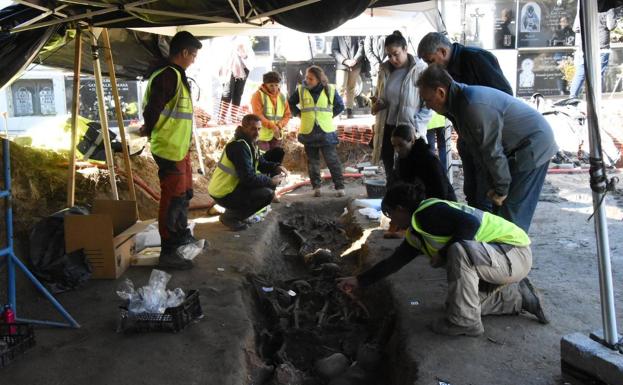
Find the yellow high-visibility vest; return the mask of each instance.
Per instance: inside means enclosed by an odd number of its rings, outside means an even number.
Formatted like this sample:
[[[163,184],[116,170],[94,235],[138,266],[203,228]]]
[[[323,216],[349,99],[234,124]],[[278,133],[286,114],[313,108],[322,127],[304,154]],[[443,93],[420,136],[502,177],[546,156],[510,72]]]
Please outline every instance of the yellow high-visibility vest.
[[[151,94],[151,85],[154,78],[168,68],[173,69],[177,76],[177,84],[176,95],[166,104],[159,117],[151,133],[151,149],[152,153],[162,158],[174,161],[180,161],[187,155],[190,145],[192,130],[193,108],[190,90],[183,84],[181,74],[176,68],[169,66],[154,72],[150,77],[145,94],[144,101],[145,106]]]
[[[480,220],[481,224],[474,238],[476,241],[490,243],[490,242],[507,244],[520,247],[529,245],[530,241],[529,237],[521,228],[509,221],[503,218],[460,203],[437,199],[438,198],[431,198],[423,201],[412,216],[411,228],[407,231],[405,239],[412,246],[419,249],[430,257],[438,256],[438,252],[451,240],[452,236],[443,236],[431,234],[424,231],[420,226],[416,217],[417,213],[434,204],[439,203],[443,203],[472,215],[477,216]]]
[[[283,117],[285,113],[285,105],[286,101],[284,95],[280,93],[277,98],[277,105],[276,112],[272,102],[269,96],[264,92],[260,90],[260,92],[262,97],[263,111],[264,116],[269,120],[275,123],[279,122]],[[271,141],[274,136],[274,132],[271,128],[262,126],[259,132],[258,141]]]
[[[254,167],[256,174],[260,173],[258,169],[259,163],[259,154],[253,154],[253,150],[244,139],[238,139],[229,142],[224,149],[220,159],[208,185],[208,193],[214,198],[221,198],[233,192],[239,183],[239,179],[233,162],[228,157],[226,152],[227,146],[234,142],[240,142],[244,143],[249,152],[252,160],[254,158]]]
[[[301,134],[310,134],[316,122],[325,133],[335,132],[336,128],[333,122],[333,106],[335,91],[335,85],[329,85],[328,88],[329,97],[328,98],[324,89],[315,103],[310,91],[303,86],[299,85],[297,90],[299,94],[299,99],[301,115],[301,126],[299,132]]]

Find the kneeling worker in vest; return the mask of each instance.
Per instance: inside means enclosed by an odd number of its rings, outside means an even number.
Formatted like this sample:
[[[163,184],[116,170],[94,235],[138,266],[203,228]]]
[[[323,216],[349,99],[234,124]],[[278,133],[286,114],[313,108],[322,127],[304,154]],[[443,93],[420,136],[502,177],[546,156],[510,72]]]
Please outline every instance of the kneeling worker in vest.
[[[250,114],[243,117],[241,125],[237,127],[234,138],[226,145],[208,186],[209,193],[219,205],[223,206],[227,210],[219,218],[222,223],[233,231],[245,230],[248,226],[248,218],[263,208],[269,205],[275,195],[275,189],[281,182],[288,171],[278,163],[266,161],[260,154],[257,145],[257,141],[262,124],[260,118],[256,115]]]
[[[168,59],[152,68],[145,93],[144,124],[140,130],[141,135],[150,137],[152,155],[157,164],[161,190],[159,206],[158,223],[161,240],[161,250],[159,267],[166,268],[189,269],[193,267],[192,261],[185,259],[181,252],[180,247],[197,241],[187,227],[187,218],[189,202],[193,195],[191,163],[189,153],[191,138],[193,110],[190,88],[185,71],[193,63],[202,44],[189,32],[184,31],[176,34],[171,40]]]
[[[408,228],[405,239],[392,255],[356,277],[346,277],[338,280],[338,287],[347,293],[359,287],[365,287],[397,271],[418,255],[423,254],[429,256],[432,267],[445,267],[447,271],[448,289],[446,301],[446,315],[432,324],[433,331],[439,334],[477,336],[484,333],[481,315],[519,314],[522,310],[535,315],[540,323],[549,323],[542,309],[539,296],[527,277],[532,265],[532,257],[529,238],[521,228],[502,218],[459,203],[432,198],[424,200],[424,189],[422,185],[404,184],[390,188],[382,202],[382,209],[399,227]],[[487,291],[479,291],[479,281],[487,286]]]

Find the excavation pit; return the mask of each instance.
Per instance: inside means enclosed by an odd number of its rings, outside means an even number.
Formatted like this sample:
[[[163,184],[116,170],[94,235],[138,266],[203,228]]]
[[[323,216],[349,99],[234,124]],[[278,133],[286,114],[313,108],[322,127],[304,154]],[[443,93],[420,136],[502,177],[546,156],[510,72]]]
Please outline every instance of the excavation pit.
[[[363,230],[352,210],[348,210],[346,200],[318,204],[296,203],[282,211],[276,223],[266,224],[278,227],[273,236],[264,255],[264,266],[256,273],[247,275],[249,290],[254,306],[255,354],[259,360],[253,360],[257,365],[249,372],[254,373],[253,383],[259,385],[386,384],[405,383],[405,374],[397,372],[390,362],[401,362],[403,355],[396,347],[401,345],[393,340],[396,318],[388,288],[382,284],[356,293],[344,293],[336,287],[336,278],[352,275],[357,270],[365,256],[365,247],[353,250],[351,246],[363,236]]]

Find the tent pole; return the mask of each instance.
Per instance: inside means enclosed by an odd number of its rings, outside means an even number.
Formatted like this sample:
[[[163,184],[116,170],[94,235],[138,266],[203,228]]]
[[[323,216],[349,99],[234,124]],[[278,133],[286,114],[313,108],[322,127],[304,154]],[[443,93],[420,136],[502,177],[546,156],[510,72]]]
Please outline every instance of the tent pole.
[[[106,157],[106,162],[108,169],[110,178],[111,190],[114,199],[119,200],[118,192],[116,184],[116,179],[114,167],[114,160],[111,146],[107,116],[104,100],[104,93],[102,76],[97,43],[98,39],[95,34],[100,32],[101,28],[94,28],[90,27],[92,57],[93,61],[93,68],[95,77],[97,100],[98,98],[98,109],[100,120],[101,130],[104,140],[104,146]]]
[[[587,118],[589,130],[589,139],[591,163],[591,180],[604,169],[596,166],[594,171],[593,163],[600,163],[603,159],[600,144],[599,121],[601,94],[601,83],[600,58],[597,23],[598,19],[597,1],[581,1],[580,10],[583,23],[581,30],[582,34],[585,72],[585,85],[587,105]],[[600,192],[593,190],[592,194],[594,213],[594,222],[596,237],[600,287],[601,308],[603,332],[603,343],[612,349],[618,342],[618,337],[615,313],[611,265],[608,230],[605,212],[605,191]]]
[[[130,199],[136,202],[136,193],[133,179],[133,175],[129,156],[129,152],[126,138],[120,99],[119,94],[113,60],[112,53],[112,49],[107,28],[102,29],[102,36],[104,47],[105,58],[107,63],[115,106],[117,121],[119,129],[119,134],[121,138],[123,157],[129,189]],[[136,211],[137,218],[140,218],[137,204]]]
[[[79,113],[80,81],[82,45],[82,33],[79,26],[76,31],[75,42],[74,72],[72,96],[71,115],[71,131],[70,150],[68,172],[67,199],[67,207],[73,207],[75,202],[75,165],[76,161],[75,156],[76,151],[78,115]]]

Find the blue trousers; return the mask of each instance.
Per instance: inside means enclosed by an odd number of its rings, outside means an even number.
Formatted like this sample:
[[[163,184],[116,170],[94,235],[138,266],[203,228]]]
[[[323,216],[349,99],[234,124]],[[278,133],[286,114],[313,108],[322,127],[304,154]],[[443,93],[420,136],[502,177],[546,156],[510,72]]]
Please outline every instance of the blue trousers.
[[[427,141],[431,150],[435,151],[436,147],[438,150],[438,156],[440,160],[445,172],[447,171],[446,156],[446,148],[445,127],[437,127],[439,128],[427,129]]]
[[[494,208],[494,213],[512,222],[521,228],[527,233],[529,229],[534,212],[536,208],[549,165],[549,161],[535,169],[523,172],[514,173],[510,174],[512,179],[507,197],[502,206]]]
[[[581,51],[576,51],[574,58],[575,74],[570,86],[570,96],[573,97],[578,98],[585,79],[585,71],[584,64],[583,55]],[[606,70],[608,65],[610,53],[608,52],[602,52],[600,54],[600,58],[601,80],[602,78],[601,86],[603,91],[604,78]]]
[[[457,143],[457,149],[462,163],[464,178],[464,183],[463,188],[467,203],[470,206],[488,212],[492,212],[492,203],[486,196],[489,186],[487,178],[486,171],[479,167],[477,163],[466,144],[459,135]]]

